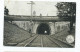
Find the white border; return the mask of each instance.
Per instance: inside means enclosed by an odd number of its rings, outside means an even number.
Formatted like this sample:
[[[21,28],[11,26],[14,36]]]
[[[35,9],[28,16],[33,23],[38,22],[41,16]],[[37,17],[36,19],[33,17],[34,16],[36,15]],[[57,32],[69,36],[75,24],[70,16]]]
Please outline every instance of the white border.
[[[9,51],[28,51],[26,52],[31,51],[33,52],[38,51],[36,52],[41,51],[42,52],[43,51],[47,52],[45,51],[49,52],[47,51],[58,52],[75,52],[73,51],[78,52],[80,51],[79,48],[80,50],[80,16],[79,18],[80,14],[80,1],[78,0],[22,0],[23,1],[53,1],[56,2],[54,1],[58,2],[56,1],[60,2],[58,1],[62,2],[60,1],[67,2],[76,2],[76,8],[77,8],[76,12],[77,10],[76,15],[76,43],[75,48],[47,48],[37,47],[39,48],[35,47],[9,47],[3,46],[3,29],[4,21],[3,23],[4,17],[4,12],[3,14],[4,10],[4,0],[0,0],[0,52]],[[17,1],[22,1],[20,0],[16,0]],[[14,0],[12,0],[14,1],[16,1]]]

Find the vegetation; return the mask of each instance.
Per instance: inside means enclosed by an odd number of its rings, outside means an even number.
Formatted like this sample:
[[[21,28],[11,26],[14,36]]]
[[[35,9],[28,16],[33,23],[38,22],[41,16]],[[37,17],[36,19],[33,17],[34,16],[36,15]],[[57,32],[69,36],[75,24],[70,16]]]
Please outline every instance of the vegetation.
[[[76,17],[76,3],[74,2],[58,2],[56,5],[56,6],[58,10],[57,16],[59,16],[61,20],[62,19],[68,19],[70,22],[70,31],[72,31],[73,27],[73,23],[75,23]]]

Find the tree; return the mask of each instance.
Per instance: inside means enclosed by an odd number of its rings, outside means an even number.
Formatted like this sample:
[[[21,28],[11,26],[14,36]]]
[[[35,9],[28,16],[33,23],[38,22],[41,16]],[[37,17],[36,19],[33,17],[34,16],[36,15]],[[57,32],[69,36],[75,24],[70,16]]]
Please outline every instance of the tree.
[[[74,2],[60,2],[56,4],[56,6],[58,10],[57,16],[61,18],[59,19],[68,19],[70,22],[70,31],[72,31],[73,25],[74,22],[75,24],[76,16],[76,3]]]

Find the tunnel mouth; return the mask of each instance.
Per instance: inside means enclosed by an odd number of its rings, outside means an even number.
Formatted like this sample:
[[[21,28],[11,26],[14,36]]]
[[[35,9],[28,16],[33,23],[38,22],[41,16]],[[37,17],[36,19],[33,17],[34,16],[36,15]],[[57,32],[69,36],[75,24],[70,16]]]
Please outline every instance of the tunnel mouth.
[[[37,28],[37,34],[44,35],[50,35],[50,28],[48,24],[46,23],[41,23]]]

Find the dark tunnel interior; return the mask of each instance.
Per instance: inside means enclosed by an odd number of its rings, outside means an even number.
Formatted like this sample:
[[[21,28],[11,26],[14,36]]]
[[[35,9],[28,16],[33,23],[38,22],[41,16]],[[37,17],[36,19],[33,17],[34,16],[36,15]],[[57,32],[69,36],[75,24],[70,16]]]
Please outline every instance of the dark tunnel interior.
[[[45,23],[41,23],[38,27],[37,29],[37,33],[40,34],[45,35],[49,35],[50,33],[50,29],[49,25]]]

